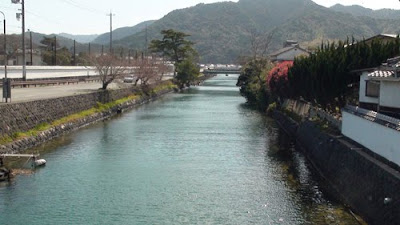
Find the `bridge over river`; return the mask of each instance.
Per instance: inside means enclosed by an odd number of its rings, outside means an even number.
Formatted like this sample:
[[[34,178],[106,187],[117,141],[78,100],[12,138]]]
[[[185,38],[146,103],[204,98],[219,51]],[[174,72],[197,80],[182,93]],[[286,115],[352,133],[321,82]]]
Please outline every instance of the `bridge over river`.
[[[203,72],[205,74],[240,74],[241,72],[241,68],[237,67],[233,68],[220,68],[208,69],[204,69]]]
[[[219,75],[205,82],[204,86],[191,88],[179,93],[169,94],[161,99],[142,106],[108,121],[100,122],[32,150],[41,154],[47,161],[46,167],[35,171],[32,175],[17,176],[12,182],[0,184],[0,224],[174,224],[358,224],[344,206],[328,198],[321,188],[319,182],[304,156],[297,151],[272,120],[257,112],[247,108],[236,84],[237,76]],[[21,158],[22,165],[27,161]]]

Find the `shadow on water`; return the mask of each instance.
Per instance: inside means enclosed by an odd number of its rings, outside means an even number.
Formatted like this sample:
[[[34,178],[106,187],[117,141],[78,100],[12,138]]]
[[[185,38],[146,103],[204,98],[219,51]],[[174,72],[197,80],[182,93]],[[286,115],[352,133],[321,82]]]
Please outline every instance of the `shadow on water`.
[[[297,150],[294,142],[289,136],[272,121],[268,119],[265,120],[269,120],[270,124],[267,128],[268,135],[270,138],[268,144],[269,148],[266,153],[267,160],[272,160],[279,163],[282,175],[285,179],[285,183],[295,192],[300,196],[299,200],[301,203],[303,214],[306,221],[309,221],[313,224],[364,224],[364,221],[360,223],[359,218],[355,218],[348,208],[342,205],[334,196],[324,180],[315,170],[305,157],[304,154]]]

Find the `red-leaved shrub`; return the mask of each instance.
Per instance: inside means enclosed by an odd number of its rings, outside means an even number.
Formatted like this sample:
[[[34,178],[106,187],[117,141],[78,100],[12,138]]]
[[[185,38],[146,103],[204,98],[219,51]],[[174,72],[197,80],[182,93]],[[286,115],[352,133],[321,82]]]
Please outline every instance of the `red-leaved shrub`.
[[[290,88],[288,78],[288,74],[289,70],[293,65],[293,61],[283,61],[275,66],[270,72],[268,75],[267,79],[267,83],[270,89],[271,93],[272,94],[276,96],[284,98],[290,96]]]

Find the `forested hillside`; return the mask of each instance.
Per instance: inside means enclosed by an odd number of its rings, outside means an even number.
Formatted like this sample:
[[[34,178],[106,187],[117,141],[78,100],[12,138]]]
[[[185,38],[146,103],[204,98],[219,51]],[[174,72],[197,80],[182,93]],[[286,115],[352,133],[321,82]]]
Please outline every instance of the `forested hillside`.
[[[355,5],[349,6],[345,6],[340,4],[336,4],[330,8],[336,11],[341,12],[349,13],[355,16],[364,16],[371,17],[377,19],[400,19],[400,10],[386,9],[374,10],[362,7],[362,6]],[[398,2],[394,2],[393,4],[398,4]]]
[[[352,36],[359,39],[381,33],[398,33],[400,29],[400,20],[388,20],[369,17],[358,17],[345,12],[340,12],[320,6],[309,0],[241,0],[237,3],[229,2],[209,4],[201,4],[188,8],[174,11],[148,26],[148,39],[160,38],[159,34],[162,29],[175,29],[192,35],[190,39],[196,43],[195,47],[200,54],[202,62],[219,62],[224,63],[235,62],[239,56],[248,55],[250,46],[250,36],[253,31],[263,34],[270,32],[274,33],[273,40],[270,47],[270,51],[278,49],[287,38],[318,45],[323,40],[330,40],[345,39]],[[142,31],[115,42],[134,49],[145,49],[145,30]]]

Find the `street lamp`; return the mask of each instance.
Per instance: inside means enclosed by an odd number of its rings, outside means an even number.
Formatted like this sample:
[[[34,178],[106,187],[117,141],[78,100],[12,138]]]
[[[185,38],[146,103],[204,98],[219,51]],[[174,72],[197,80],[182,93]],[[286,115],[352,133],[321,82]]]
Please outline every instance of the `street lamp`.
[[[8,61],[7,56],[7,52],[6,35],[6,22],[5,15],[1,10],[0,12],[3,16],[4,20],[3,19],[4,31],[4,72],[5,70],[4,74],[5,74],[3,81],[3,99],[5,96],[6,102],[6,103],[8,102],[8,98],[12,97],[11,96],[10,94],[11,90],[9,87],[9,82],[7,78],[7,65]]]
[[[25,11],[24,0],[12,0],[10,1],[14,4],[21,4],[22,6],[22,8],[21,13],[17,13],[17,18],[18,20],[19,16],[22,16],[22,51],[23,51],[22,55],[23,75],[23,81],[26,81],[26,63],[25,46]]]
[[[7,79],[7,52],[6,35],[6,22],[5,15],[1,10],[0,12],[3,16],[4,20],[3,19],[4,31],[4,60],[5,74],[5,78],[3,79]]]

